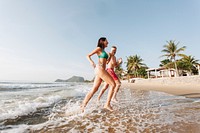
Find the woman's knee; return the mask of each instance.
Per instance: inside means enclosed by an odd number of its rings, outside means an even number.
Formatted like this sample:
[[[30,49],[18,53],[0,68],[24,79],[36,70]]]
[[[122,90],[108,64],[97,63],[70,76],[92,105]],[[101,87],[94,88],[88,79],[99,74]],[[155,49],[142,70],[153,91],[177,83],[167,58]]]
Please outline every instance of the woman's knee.
[[[119,80],[115,80],[116,86],[119,87],[121,86],[121,82]]]
[[[116,86],[119,87],[121,86],[121,83],[117,83]]]
[[[103,92],[107,90],[108,87],[106,87],[102,89]]]
[[[115,88],[116,87],[116,83],[115,82],[111,82],[110,84],[111,88]]]

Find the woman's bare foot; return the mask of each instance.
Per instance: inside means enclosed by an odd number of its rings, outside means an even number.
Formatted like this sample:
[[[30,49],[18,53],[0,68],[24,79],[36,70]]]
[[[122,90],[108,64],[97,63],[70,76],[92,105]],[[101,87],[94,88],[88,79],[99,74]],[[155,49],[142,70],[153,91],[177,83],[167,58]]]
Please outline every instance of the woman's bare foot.
[[[86,106],[82,105],[80,107],[82,114],[84,111],[85,107]]]
[[[100,103],[100,98],[97,98],[97,103]]]
[[[105,105],[104,108],[112,112],[113,110],[113,108],[109,105]]]
[[[116,103],[118,103],[118,100],[115,98],[113,98],[112,101]]]

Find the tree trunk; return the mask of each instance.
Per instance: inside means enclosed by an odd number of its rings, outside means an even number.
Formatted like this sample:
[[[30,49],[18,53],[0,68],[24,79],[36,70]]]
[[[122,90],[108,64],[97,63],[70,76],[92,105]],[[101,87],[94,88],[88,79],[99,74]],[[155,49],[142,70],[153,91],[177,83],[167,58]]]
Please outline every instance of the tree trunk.
[[[176,72],[176,76],[179,77],[179,74],[176,62],[175,58],[174,57],[175,68]]]
[[[127,74],[128,84],[130,81],[130,76],[131,75]]]

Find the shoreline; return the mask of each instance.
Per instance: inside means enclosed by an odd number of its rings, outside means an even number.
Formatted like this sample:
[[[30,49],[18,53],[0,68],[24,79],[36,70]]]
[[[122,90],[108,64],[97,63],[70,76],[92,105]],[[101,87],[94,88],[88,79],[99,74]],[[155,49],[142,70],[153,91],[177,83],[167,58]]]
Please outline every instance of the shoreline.
[[[135,83],[129,83],[126,81],[122,81],[122,88],[127,88],[143,90],[156,91],[163,92],[179,96],[183,96],[193,98],[200,98],[200,76],[193,76],[189,77],[183,77],[169,78],[151,79],[140,79],[135,81]]]

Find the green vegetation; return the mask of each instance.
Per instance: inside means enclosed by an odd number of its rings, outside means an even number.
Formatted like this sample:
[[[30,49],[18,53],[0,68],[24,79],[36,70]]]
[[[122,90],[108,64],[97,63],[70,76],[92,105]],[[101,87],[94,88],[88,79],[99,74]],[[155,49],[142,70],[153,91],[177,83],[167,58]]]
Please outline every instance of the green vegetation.
[[[122,78],[123,70],[122,66],[121,65],[121,64],[115,68],[115,72],[120,79]]]
[[[200,60],[197,60],[193,57],[191,55],[187,56],[185,55],[184,57],[177,62],[178,63],[178,67],[183,75],[185,70],[189,75],[193,75],[198,73],[197,69],[198,61]]]
[[[163,46],[165,48],[161,51],[165,53],[165,54],[161,56],[166,57],[170,60],[170,61],[174,63],[175,69],[178,76],[178,72],[177,63],[176,57],[182,57],[186,55],[179,53],[185,50],[186,48],[186,46],[184,46],[180,48],[178,48],[178,44],[180,43],[176,43],[175,45],[175,41],[169,40],[171,41],[167,41],[167,44]]]
[[[184,51],[185,51],[186,47],[187,46],[185,46],[178,48],[178,44],[180,43],[174,43],[176,42],[171,40],[166,42],[168,43],[162,47],[164,47],[165,48],[161,51],[165,53],[162,57],[167,57],[167,59],[162,60],[160,66],[166,68],[173,68],[175,69],[178,76],[181,76],[186,74],[187,73],[189,75],[194,75],[198,73],[197,66],[199,64],[198,61],[200,60],[196,60],[193,56],[189,55],[188,57],[187,55],[180,53]],[[180,57],[180,59],[176,60],[178,59],[175,57]]]
[[[198,61],[200,60],[195,59],[195,57],[191,55],[188,56],[182,53],[183,52],[186,50],[186,46],[179,47],[179,44],[172,40],[166,42],[168,43],[164,45],[163,48],[163,49],[161,52],[165,53],[160,57],[166,57],[165,59],[161,60],[161,62],[160,67],[167,68],[173,68],[175,69],[178,76],[189,75],[193,75],[198,74],[198,71],[197,66],[199,65]],[[146,69],[148,68],[143,61],[143,60],[140,56],[136,55],[132,56],[127,57],[127,61],[125,62],[127,70],[124,75],[128,78],[127,79],[134,77],[136,77],[147,78],[147,74]],[[115,70],[117,70],[117,74],[121,76],[119,77],[122,77],[123,70],[120,65],[120,67]]]
[[[135,56],[131,56],[127,57],[127,62],[125,62],[126,64],[127,69],[127,73],[128,79],[131,77],[144,77],[142,78],[146,77],[147,73],[146,72],[146,68],[147,68],[146,64],[143,63],[143,59],[139,56],[137,55],[133,55]]]
[[[166,68],[166,65],[170,63],[171,61],[169,59],[166,59],[162,60],[160,65],[158,66],[163,67],[165,66]]]

